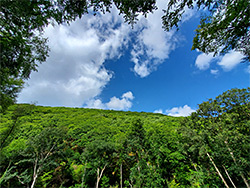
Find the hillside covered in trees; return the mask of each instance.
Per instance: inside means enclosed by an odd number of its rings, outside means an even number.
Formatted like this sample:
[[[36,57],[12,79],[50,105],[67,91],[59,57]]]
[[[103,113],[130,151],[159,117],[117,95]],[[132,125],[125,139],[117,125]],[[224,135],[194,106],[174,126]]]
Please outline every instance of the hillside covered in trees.
[[[245,89],[233,89],[222,94],[215,99],[211,99],[199,105],[199,109],[188,118],[172,117],[161,114],[130,112],[77,108],[53,107],[45,107],[26,104],[11,105],[6,112],[0,114],[0,140],[1,146],[0,155],[0,187],[249,187],[250,170],[250,88]]]

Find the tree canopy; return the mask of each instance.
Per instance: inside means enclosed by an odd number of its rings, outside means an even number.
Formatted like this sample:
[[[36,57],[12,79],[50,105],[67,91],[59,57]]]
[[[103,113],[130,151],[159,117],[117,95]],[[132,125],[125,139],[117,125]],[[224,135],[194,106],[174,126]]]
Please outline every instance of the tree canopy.
[[[246,56],[246,60],[249,61],[250,59],[250,5],[249,1],[243,0],[234,0],[236,1],[228,0],[213,1],[211,0],[200,0],[196,1],[192,0],[182,0],[180,1],[170,0],[167,10],[164,10],[165,14],[162,18],[163,22],[163,27],[167,30],[169,30],[174,27],[174,26],[178,28],[178,24],[181,20],[184,13],[187,8],[192,9],[196,8],[206,10],[200,20],[200,24],[196,30],[196,34],[194,38],[193,43],[192,50],[197,49],[205,53],[215,53],[213,55],[224,54],[232,50],[240,51],[242,53]]]
[[[250,88],[243,89],[233,89],[225,92],[214,99],[210,99],[200,104],[198,110],[188,117],[171,117],[160,114],[131,112],[77,108],[49,107],[21,104],[10,106],[4,114],[0,112],[0,187],[121,187],[195,187],[249,187],[250,149]]]
[[[234,184],[241,186],[250,187],[248,181],[249,175],[250,161],[245,159],[245,157],[250,155],[250,148],[249,144],[250,138],[250,123],[250,88],[244,89],[232,89],[223,93],[214,99],[210,99],[207,101],[200,104],[199,109],[184,121],[185,126],[180,129],[183,137],[182,141],[185,153],[192,158],[192,162],[201,163],[205,166],[216,169],[216,172],[227,188]],[[202,171],[202,167],[199,167],[198,171]],[[205,177],[209,179],[209,176]]]

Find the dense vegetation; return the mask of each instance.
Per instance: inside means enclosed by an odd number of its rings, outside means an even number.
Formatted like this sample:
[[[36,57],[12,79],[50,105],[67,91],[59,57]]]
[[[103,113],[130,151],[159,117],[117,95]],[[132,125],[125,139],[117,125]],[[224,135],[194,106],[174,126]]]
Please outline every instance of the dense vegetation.
[[[0,187],[225,187],[244,187],[249,186],[250,174],[250,143],[250,88],[247,89],[234,89],[226,92],[214,99],[200,104],[197,112],[186,118],[179,118],[171,117],[160,114],[129,112],[76,108],[52,107],[45,107],[26,104],[12,105],[4,114],[0,113],[0,168]]]

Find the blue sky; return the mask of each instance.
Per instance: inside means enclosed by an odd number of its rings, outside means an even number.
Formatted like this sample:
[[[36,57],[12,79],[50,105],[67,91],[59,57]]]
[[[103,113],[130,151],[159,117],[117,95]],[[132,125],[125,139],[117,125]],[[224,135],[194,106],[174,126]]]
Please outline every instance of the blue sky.
[[[242,88],[250,86],[250,66],[239,62],[243,54],[232,51],[222,56],[215,57],[211,54],[204,54],[195,50],[191,50],[194,31],[199,23],[199,14],[194,10],[188,10],[185,14],[179,32],[174,29],[169,32],[163,31],[161,23],[162,10],[166,5],[164,1],[157,1],[158,10],[146,18],[139,16],[139,20],[133,29],[125,22],[114,7],[112,13],[98,16],[86,15],[81,19],[71,23],[71,25],[49,26],[45,29],[44,36],[49,38],[50,56],[45,63],[40,65],[37,72],[32,73],[30,78],[18,98],[18,103],[37,103],[38,105],[79,107],[152,112],[156,112],[176,116],[186,116],[197,109],[199,103],[215,97],[225,91],[232,88]]]

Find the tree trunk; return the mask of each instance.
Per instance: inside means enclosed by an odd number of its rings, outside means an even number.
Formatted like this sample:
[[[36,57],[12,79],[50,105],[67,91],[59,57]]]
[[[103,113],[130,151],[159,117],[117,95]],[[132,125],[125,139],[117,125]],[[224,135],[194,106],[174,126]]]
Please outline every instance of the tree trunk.
[[[31,184],[31,188],[34,188],[36,181],[37,180],[40,169],[40,166],[35,173],[34,171],[32,186]]]
[[[97,172],[97,177],[96,188],[98,188],[99,182],[100,181],[99,174],[100,169],[98,167]]]
[[[122,177],[122,163],[120,166],[120,188],[124,187],[121,185],[123,184]]]
[[[38,164],[39,156],[36,156],[35,164],[34,165],[33,180],[31,187],[32,188],[34,188],[36,181],[41,169],[43,168],[43,164],[42,164],[38,166]],[[47,159],[56,145],[57,144],[54,144],[47,153],[45,157],[43,158],[42,156],[41,160],[44,161]]]
[[[96,182],[96,188],[98,188],[99,187],[99,184],[100,180],[107,165],[106,163],[103,169],[101,170],[101,173],[100,173],[100,169],[99,168],[97,169],[97,182]],[[100,173],[100,174],[99,174]]]
[[[34,188],[36,181],[37,177],[38,177],[36,173],[34,177],[33,176],[33,181],[31,187],[32,188]]]
[[[229,148],[228,143],[227,141],[224,141],[227,146],[227,147],[234,162],[236,166],[238,166],[235,158],[233,153],[231,149]],[[247,180],[242,172],[240,172],[240,176],[241,176],[244,182],[247,187],[248,188],[250,188],[250,185],[249,185]]]
[[[81,188],[83,188],[83,185],[86,172],[86,165],[88,164],[85,164],[84,169],[84,173],[82,177],[82,181]]]
[[[38,174],[37,176],[37,169],[38,161],[38,157],[36,157],[34,165],[33,174],[33,181],[31,187],[32,188],[34,188]]]
[[[229,187],[226,182],[219,170],[215,164],[213,160],[209,154],[210,153],[206,153],[212,163],[220,177],[227,188],[229,188]]]
[[[224,165],[222,165],[227,175],[227,176],[229,179],[234,188],[236,188],[236,187],[231,178],[229,174]]]

